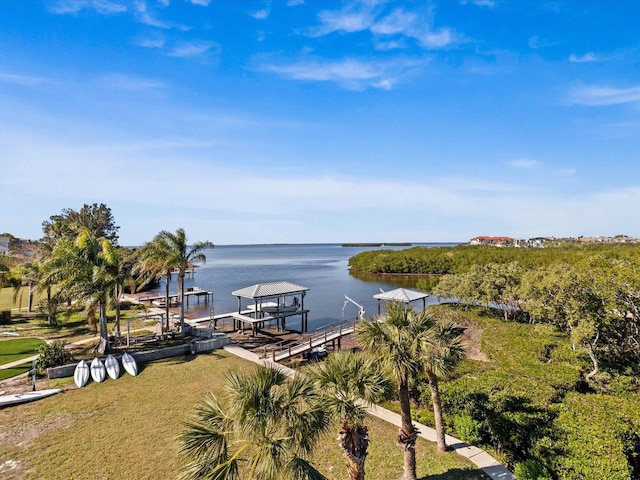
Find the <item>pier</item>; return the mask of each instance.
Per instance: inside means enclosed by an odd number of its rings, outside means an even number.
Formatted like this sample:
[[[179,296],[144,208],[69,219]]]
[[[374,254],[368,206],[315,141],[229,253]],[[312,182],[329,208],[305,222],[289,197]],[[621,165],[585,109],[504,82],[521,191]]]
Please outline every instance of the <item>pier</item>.
[[[184,300],[186,305],[189,305],[189,299],[195,296],[199,304],[201,298],[204,298],[204,303],[208,304],[210,300],[213,302],[213,291],[209,291],[196,287],[191,287],[184,290]],[[156,295],[148,295],[132,297],[127,298],[132,301],[137,301],[137,303],[147,303],[159,306],[163,306],[166,301],[166,295],[162,294],[163,295],[154,294]],[[179,302],[180,293],[169,293],[169,302],[170,306],[177,306]]]

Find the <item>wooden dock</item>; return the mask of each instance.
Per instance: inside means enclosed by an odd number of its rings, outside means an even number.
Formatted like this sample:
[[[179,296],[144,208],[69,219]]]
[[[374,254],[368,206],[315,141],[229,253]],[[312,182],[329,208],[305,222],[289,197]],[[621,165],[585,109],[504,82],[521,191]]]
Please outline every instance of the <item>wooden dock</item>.
[[[213,292],[198,288],[199,287],[193,287],[185,290],[184,293],[185,304],[188,305],[190,297],[196,297],[200,304],[200,297],[204,297],[204,303],[207,304],[210,298],[213,299]],[[139,303],[143,303],[158,304],[155,302],[164,302],[167,297],[163,294],[158,294],[154,295],[149,295],[134,297]],[[179,293],[169,293],[169,299],[170,305],[178,305]]]
[[[330,325],[318,331],[313,335],[303,341],[296,344],[291,344],[268,351],[265,348],[260,358],[269,358],[274,361],[277,362],[308,352],[329,342],[334,342],[337,340],[339,344],[341,338],[347,335],[354,333],[356,324],[358,320],[355,320],[349,323],[345,322],[338,325]]]

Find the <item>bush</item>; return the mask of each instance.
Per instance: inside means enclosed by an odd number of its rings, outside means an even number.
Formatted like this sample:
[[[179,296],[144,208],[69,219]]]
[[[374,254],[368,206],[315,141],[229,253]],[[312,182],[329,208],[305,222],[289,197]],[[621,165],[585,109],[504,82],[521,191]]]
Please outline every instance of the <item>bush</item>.
[[[539,462],[535,460],[528,460],[517,464],[514,470],[514,474],[518,480],[552,480],[548,473],[544,466]]]
[[[11,318],[11,313],[10,309],[5,311],[0,311],[0,325],[6,325],[10,324]]]
[[[38,370],[43,372],[48,368],[64,365],[65,364],[72,360],[72,356],[65,348],[63,342],[55,341],[54,342],[40,346],[38,350],[39,356],[37,363]]]
[[[457,436],[462,440],[473,445],[478,444],[481,440],[481,423],[477,421],[470,415],[465,413],[461,414],[455,415],[453,421],[453,425]]]

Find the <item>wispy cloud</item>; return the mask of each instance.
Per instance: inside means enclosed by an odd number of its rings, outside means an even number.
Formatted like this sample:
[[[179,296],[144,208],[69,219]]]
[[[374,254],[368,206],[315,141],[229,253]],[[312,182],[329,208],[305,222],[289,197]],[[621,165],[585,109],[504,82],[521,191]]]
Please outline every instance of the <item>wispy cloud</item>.
[[[285,64],[265,64],[261,65],[262,70],[278,74],[284,77],[296,80],[324,82],[334,82],[345,88],[353,90],[363,90],[369,88],[374,88],[388,90],[392,89],[397,83],[423,69],[428,60],[400,59],[386,61],[370,60],[363,60],[351,58],[341,60],[331,61],[316,59],[308,59],[293,63]]]
[[[166,40],[163,35],[155,34],[157,35],[149,35],[138,38],[134,40],[134,43],[139,46],[147,48],[161,48],[165,46]]]
[[[262,9],[260,10],[254,11],[250,13],[251,17],[257,20],[263,20],[268,18],[271,12],[267,9]]]
[[[568,169],[563,169],[558,171],[557,174],[558,176],[565,177],[569,177],[574,176],[577,172],[575,168],[566,168]]]
[[[10,83],[29,87],[38,85],[50,81],[42,77],[33,76],[29,75],[15,74],[10,73],[0,72],[0,82]]]
[[[189,0],[192,4],[206,7],[207,6],[210,4],[211,0]]]
[[[287,6],[291,7],[298,6],[304,4],[304,0],[288,0],[287,2]]]
[[[569,95],[568,102],[572,104],[591,106],[601,106],[622,104],[631,103],[636,103],[640,102],[640,86],[636,86],[627,88],[618,88],[606,86],[585,86],[573,89]]]
[[[494,0],[461,0],[460,4],[465,5],[469,4],[474,5],[480,7],[492,8],[496,6],[496,1]]]
[[[374,2],[355,2],[347,5],[340,10],[324,10],[318,13],[318,25],[310,30],[309,35],[313,37],[318,37],[334,33],[354,33],[368,31],[373,35],[374,46],[380,45],[387,51],[394,45],[403,46],[402,40],[411,39],[424,49],[438,49],[445,48],[463,41],[463,37],[453,30],[446,27],[435,29],[433,26],[435,14],[433,8],[410,10],[403,8],[395,8],[390,11],[385,9],[384,3]]]
[[[101,82],[109,88],[134,91],[163,88],[167,85],[163,81],[132,76],[124,74],[115,73],[106,76],[101,79]]]
[[[534,160],[526,159],[518,158],[520,159],[515,159],[508,162],[509,165],[516,168],[527,169],[532,169],[537,167],[538,165],[538,161]]]
[[[554,46],[558,44],[558,42],[553,42],[543,38],[537,35],[535,35],[529,38],[528,44],[531,49],[540,49],[549,47]]]
[[[208,52],[218,53],[221,51],[219,44],[210,41],[199,40],[195,41],[186,41],[177,43],[168,53],[169,56],[186,58],[189,57],[195,57],[200,56]]]
[[[47,7],[50,12],[57,14],[72,14],[77,13],[83,10],[92,10],[99,14],[106,15],[121,13],[127,11],[127,6],[122,2],[110,0],[60,0],[48,3]]]
[[[593,52],[589,52],[582,55],[571,54],[569,57],[569,61],[573,63],[585,63],[600,62],[604,60],[603,58],[597,57]]]

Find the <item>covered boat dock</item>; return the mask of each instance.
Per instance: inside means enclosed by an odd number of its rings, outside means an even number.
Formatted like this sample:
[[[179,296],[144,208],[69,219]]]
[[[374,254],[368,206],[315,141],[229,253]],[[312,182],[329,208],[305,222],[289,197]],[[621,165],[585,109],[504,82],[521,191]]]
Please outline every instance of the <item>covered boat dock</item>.
[[[409,304],[418,300],[422,300],[423,308],[424,311],[426,308],[426,299],[430,295],[425,293],[401,288],[398,289],[382,292],[373,296],[378,302],[378,316],[381,312],[381,300],[386,302],[393,301]]]
[[[234,321],[234,330],[243,330],[246,325],[251,326],[252,334],[256,335],[257,329],[262,328],[265,323],[275,321],[278,330],[286,330],[286,318],[299,316],[301,320],[300,332],[305,333],[308,329],[308,316],[309,310],[304,309],[304,299],[308,288],[285,281],[275,281],[277,282],[262,283],[243,288],[231,293],[238,298],[238,306],[237,313],[232,314]],[[252,301],[253,303],[243,308],[243,299]]]

